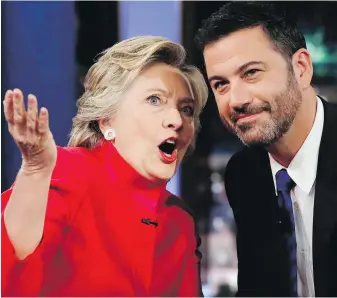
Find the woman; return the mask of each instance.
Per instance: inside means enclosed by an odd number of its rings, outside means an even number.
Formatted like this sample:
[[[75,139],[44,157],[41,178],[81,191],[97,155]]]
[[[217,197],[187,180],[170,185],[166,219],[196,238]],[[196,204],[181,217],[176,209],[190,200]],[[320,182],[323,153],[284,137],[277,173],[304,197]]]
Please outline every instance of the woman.
[[[108,49],[90,69],[86,78],[84,95],[78,100],[78,113],[74,119],[68,148],[56,147],[48,125],[48,111],[43,107],[38,114],[37,98],[29,94],[27,111],[25,110],[23,96],[20,90],[8,91],[5,96],[4,109],[10,132],[22,153],[22,164],[13,187],[2,194],[2,295],[25,296],[195,296],[201,295],[198,269],[199,263],[198,247],[193,219],[180,199],[174,196],[165,189],[166,183],[174,174],[189,148],[193,147],[195,136],[198,129],[200,112],[205,104],[208,92],[202,76],[196,68],[185,65],[185,51],[181,46],[162,38],[154,37],[138,37],[121,42]]]

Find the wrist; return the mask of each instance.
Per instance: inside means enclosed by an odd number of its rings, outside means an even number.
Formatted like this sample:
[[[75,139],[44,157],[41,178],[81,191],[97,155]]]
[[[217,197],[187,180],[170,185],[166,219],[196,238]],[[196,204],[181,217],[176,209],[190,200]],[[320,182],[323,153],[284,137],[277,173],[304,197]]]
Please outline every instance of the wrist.
[[[35,168],[29,167],[22,165],[19,171],[19,174],[23,176],[28,177],[40,179],[47,178],[51,178],[54,168],[55,167],[49,168],[42,168],[44,169],[39,168]]]

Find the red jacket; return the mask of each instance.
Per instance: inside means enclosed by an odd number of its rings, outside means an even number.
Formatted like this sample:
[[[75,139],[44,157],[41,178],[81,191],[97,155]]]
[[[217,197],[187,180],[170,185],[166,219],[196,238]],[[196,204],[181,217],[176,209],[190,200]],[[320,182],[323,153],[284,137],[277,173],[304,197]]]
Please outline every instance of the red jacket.
[[[197,296],[202,295],[199,274],[199,265],[200,257],[193,218],[188,212],[182,201],[167,191],[164,186],[150,188],[148,181],[130,167],[111,144],[105,141],[102,146],[98,146],[92,151],[82,148],[58,148],[58,160],[52,177],[43,237],[42,241],[33,253],[21,261],[16,258],[13,247],[8,237],[2,216],[2,296]],[[11,189],[2,194],[2,212],[11,193]]]

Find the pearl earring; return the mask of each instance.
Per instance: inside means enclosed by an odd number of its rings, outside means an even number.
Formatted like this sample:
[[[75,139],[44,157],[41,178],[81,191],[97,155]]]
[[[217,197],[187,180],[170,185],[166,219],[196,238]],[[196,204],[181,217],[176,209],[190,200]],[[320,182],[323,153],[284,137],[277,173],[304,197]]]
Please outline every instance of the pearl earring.
[[[106,130],[104,133],[104,138],[109,141],[114,140],[116,137],[116,132],[115,130],[111,128],[111,129]]]

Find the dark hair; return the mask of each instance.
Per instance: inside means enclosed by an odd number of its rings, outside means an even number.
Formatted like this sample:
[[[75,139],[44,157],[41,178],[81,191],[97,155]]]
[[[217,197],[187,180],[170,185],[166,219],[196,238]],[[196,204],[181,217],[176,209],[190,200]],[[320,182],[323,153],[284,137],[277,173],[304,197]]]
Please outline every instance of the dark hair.
[[[268,36],[277,49],[287,60],[291,59],[294,53],[301,48],[306,48],[306,42],[302,32],[298,29],[296,13],[285,3],[249,1],[241,2],[240,0],[227,3],[214,13],[207,19],[203,21],[201,27],[197,32],[195,40],[200,49],[203,50],[205,46],[216,41],[229,34],[242,29],[260,26]]]

